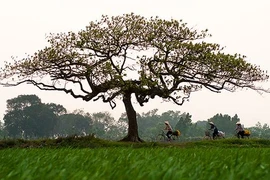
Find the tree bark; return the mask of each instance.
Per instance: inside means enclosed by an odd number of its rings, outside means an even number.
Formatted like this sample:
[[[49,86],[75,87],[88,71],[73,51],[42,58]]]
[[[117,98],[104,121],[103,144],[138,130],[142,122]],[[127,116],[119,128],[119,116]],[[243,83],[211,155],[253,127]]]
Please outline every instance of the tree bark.
[[[136,112],[133,107],[131,100],[131,95],[130,93],[128,94],[124,94],[123,98],[123,102],[125,106],[126,111],[128,120],[128,132],[127,136],[122,139],[121,141],[138,142],[142,142],[144,141],[140,139],[138,133],[138,126],[137,121]]]

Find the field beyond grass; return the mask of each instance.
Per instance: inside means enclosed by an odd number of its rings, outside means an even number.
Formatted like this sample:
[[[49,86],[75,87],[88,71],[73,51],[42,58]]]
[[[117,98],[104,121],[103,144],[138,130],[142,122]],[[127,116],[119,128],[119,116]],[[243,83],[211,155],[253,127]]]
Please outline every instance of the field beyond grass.
[[[246,140],[231,139],[212,141],[204,141],[180,143],[132,143],[108,142],[88,137],[83,139],[62,139],[60,143],[48,142],[43,142],[46,140],[34,141],[15,140],[12,144],[10,139],[8,148],[3,141],[0,141],[5,148],[0,149],[0,180],[30,180],[34,179],[67,180],[73,179],[80,180],[98,179],[127,180],[131,179],[148,180],[170,179],[171,180],[194,179],[204,180],[219,179],[223,180],[254,179],[266,180],[270,179],[270,155],[269,140],[258,140],[254,139]]]
[[[173,141],[172,143],[168,142],[154,142],[134,143],[122,142],[110,141],[99,139],[89,135],[90,136],[79,137],[71,136],[63,138],[53,139],[23,140],[25,139],[8,139],[0,140],[0,149],[11,148],[71,148],[93,148],[116,147],[134,147],[138,148],[143,147],[168,147],[191,148],[196,148],[200,147],[201,148],[205,147],[208,148],[212,147],[233,148],[250,147],[258,148],[265,147],[270,148],[270,140],[266,139],[242,139],[232,138],[216,140],[201,140],[185,142],[177,141]]]

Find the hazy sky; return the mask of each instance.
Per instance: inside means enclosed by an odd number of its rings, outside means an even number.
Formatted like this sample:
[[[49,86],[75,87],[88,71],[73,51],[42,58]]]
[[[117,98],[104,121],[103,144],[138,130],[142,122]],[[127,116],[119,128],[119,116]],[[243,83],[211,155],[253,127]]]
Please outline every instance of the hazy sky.
[[[257,1],[253,0],[168,0],[164,1],[154,0],[76,0],[9,0],[0,2],[0,67],[2,67],[5,61],[11,61],[11,56],[23,57],[45,47],[46,43],[45,35],[51,33],[74,31],[78,31],[84,28],[91,21],[100,19],[101,15],[120,15],[131,12],[148,17],[153,16],[157,16],[168,19],[181,19],[189,24],[189,26],[201,30],[207,28],[213,36],[210,40],[221,45],[226,47],[226,52],[231,53],[239,53],[247,56],[247,60],[252,63],[259,65],[270,73],[270,19],[270,0],[264,0]],[[155,108],[159,108],[159,113],[170,110],[177,110],[183,112],[189,112],[192,116],[193,121],[206,120],[218,113],[227,114],[231,116],[238,115],[245,126],[253,126],[258,122],[270,124],[270,94],[265,94],[261,95],[254,91],[250,90],[240,90],[234,93],[224,92],[217,94],[205,90],[191,94],[190,102],[186,102],[183,106],[178,106],[171,103],[162,103],[159,99],[151,101],[143,107],[134,104],[135,110],[140,113],[149,111]],[[82,109],[86,112],[90,113],[104,111],[108,111],[117,119],[125,109],[121,101],[118,103],[116,109],[111,110],[109,104],[105,104],[101,102],[84,102],[79,99],[76,100],[62,92],[53,92],[41,91],[32,85],[22,85],[17,87],[0,87],[0,120],[2,119],[6,109],[6,100],[16,97],[23,94],[37,94],[44,103],[54,103],[61,104],[70,111],[77,109]],[[270,88],[270,82],[262,84],[266,88]]]

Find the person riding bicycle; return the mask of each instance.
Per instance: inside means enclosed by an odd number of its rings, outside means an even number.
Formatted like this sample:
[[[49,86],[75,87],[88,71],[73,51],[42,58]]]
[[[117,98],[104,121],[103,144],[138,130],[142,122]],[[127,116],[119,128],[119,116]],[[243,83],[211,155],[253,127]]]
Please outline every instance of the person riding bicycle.
[[[168,121],[163,122],[165,123],[165,127],[164,130],[167,130],[166,137],[167,135],[169,142],[171,140],[171,136],[173,133],[172,128]]]
[[[218,136],[218,129],[214,124],[213,122],[209,122],[210,126],[210,129],[208,130],[213,130],[213,136],[212,134],[213,138],[214,139],[216,139],[214,138]]]
[[[240,135],[242,139],[244,136],[244,129],[240,122],[237,122],[236,124],[236,128],[235,129],[237,132],[237,137],[240,138]]]

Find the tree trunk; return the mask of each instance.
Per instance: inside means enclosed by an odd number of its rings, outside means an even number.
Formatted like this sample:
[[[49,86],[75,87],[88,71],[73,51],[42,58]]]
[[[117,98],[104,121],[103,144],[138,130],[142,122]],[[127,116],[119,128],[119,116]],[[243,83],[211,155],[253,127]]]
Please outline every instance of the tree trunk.
[[[123,98],[123,102],[125,106],[126,111],[128,120],[128,132],[127,136],[122,139],[121,141],[139,142],[144,142],[139,138],[138,131],[138,127],[137,122],[136,111],[135,111],[131,102],[131,94],[125,94]]]

